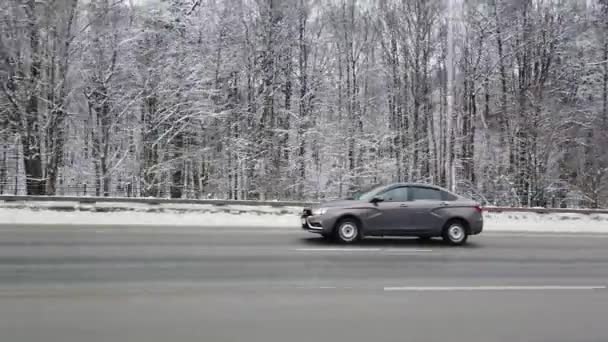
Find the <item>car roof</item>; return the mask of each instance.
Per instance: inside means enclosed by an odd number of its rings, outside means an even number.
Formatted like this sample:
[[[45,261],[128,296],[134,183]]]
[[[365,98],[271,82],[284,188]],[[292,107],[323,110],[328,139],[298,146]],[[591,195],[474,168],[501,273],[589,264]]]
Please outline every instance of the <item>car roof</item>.
[[[431,184],[421,183],[393,183],[388,185],[387,184],[387,188],[401,187],[405,186],[416,187],[422,187],[449,192],[449,190]]]

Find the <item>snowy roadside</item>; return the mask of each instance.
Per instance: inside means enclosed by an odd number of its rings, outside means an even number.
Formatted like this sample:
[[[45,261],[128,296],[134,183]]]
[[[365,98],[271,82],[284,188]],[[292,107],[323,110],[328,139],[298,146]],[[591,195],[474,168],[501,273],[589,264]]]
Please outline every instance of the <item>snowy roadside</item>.
[[[484,212],[484,231],[509,232],[536,232],[559,233],[608,233],[608,214],[549,213],[511,212],[497,213],[489,212]]]
[[[299,228],[300,207],[284,207],[229,205],[169,204],[156,205],[125,203],[106,203],[84,204],[76,202],[6,202],[0,204],[0,225],[21,224],[48,225],[77,225],[85,227],[91,225],[167,226],[178,227],[192,226],[209,227],[238,227]],[[548,213],[543,214],[526,212],[485,212],[484,217],[485,223],[484,230],[502,232],[608,233],[608,214]]]
[[[101,203],[86,204],[75,202],[10,202],[0,203],[0,224],[65,225],[78,225],[82,226],[93,225],[164,226],[184,227],[189,226],[213,227],[232,226],[255,227],[287,227],[299,225],[299,214],[303,209],[299,207],[284,207],[229,205],[171,204],[156,205],[133,203]]]

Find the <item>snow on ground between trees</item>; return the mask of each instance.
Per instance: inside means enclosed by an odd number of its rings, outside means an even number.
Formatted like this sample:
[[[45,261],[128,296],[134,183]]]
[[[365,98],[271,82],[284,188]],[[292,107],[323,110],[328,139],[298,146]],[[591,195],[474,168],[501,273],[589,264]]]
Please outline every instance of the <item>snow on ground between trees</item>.
[[[299,215],[301,207],[275,207],[265,206],[170,204],[155,205],[124,203],[110,203],[80,204],[76,202],[16,202],[0,204],[0,225],[82,225],[84,230],[88,226],[156,226],[187,227],[239,227],[300,229]],[[594,233],[608,233],[608,214],[547,213],[511,212],[485,212],[484,217],[484,231],[509,232]]]

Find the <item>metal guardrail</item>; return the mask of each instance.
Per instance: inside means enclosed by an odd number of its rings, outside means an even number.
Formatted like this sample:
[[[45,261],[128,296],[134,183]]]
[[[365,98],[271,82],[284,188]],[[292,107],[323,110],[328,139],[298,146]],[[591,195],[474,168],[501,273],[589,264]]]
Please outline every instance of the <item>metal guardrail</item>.
[[[36,196],[4,195],[0,195],[0,201],[9,202],[14,202],[23,201],[34,202],[38,201],[43,202],[77,202],[85,204],[104,203],[131,203],[155,205],[166,204],[187,204],[210,205],[222,206],[226,205],[261,206],[282,207],[302,207],[315,205],[315,202],[279,201],[234,200],[195,199],[170,199],[156,198],[128,197],[96,197],[64,196]]]
[[[256,206],[285,207],[308,207],[319,203],[318,202],[278,201],[235,200],[194,199],[174,199],[152,198],[98,197],[64,196],[30,196],[8,195],[0,195],[0,201],[9,202],[16,202],[20,201],[31,202],[76,202],[84,204],[105,203],[132,203],[153,205],[170,204],[191,204],[220,206],[231,205]],[[608,214],[608,209],[585,209],[563,208],[528,208],[506,207],[484,207],[483,211],[496,213],[507,212],[524,212],[546,214],[555,213],[598,214]]]
[[[507,207],[483,207],[483,211],[488,212],[502,213],[503,212],[524,212],[544,214],[558,213],[569,214],[608,214],[608,209],[588,209],[566,208],[529,208]]]

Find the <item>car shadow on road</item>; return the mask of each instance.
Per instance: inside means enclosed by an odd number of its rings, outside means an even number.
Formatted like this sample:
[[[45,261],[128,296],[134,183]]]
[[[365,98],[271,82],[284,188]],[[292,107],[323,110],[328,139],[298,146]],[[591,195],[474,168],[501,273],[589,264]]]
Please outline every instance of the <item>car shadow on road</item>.
[[[483,247],[477,243],[469,241],[465,245],[456,247],[448,244],[439,238],[427,239],[393,237],[387,238],[381,238],[369,237],[358,241],[348,246],[382,247],[399,248],[432,248],[478,248]],[[309,237],[300,239],[302,242],[309,245],[320,246],[340,246],[341,244],[326,238],[320,237]]]

